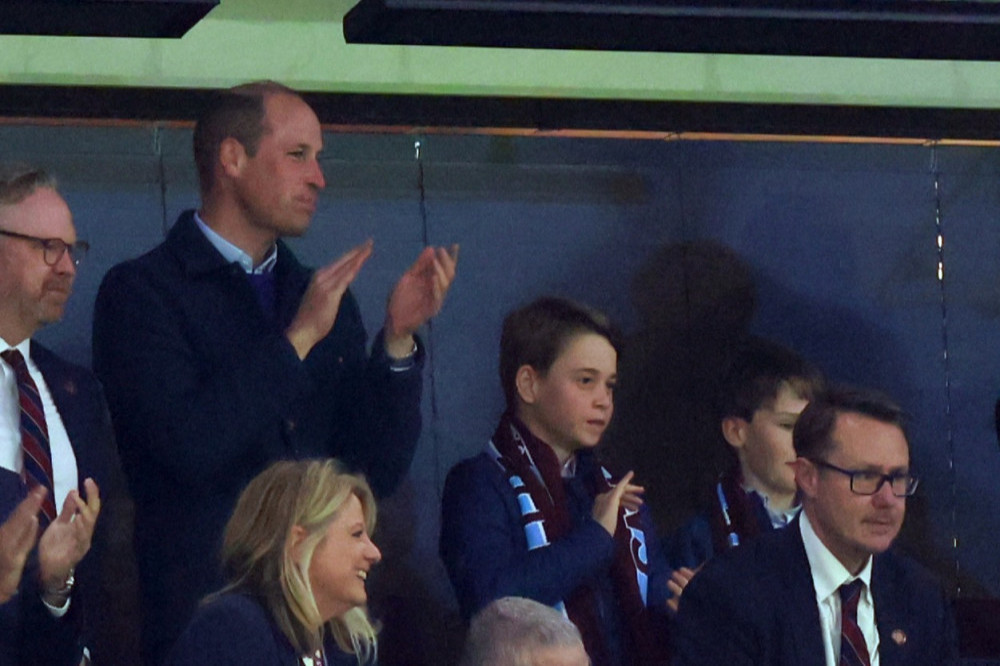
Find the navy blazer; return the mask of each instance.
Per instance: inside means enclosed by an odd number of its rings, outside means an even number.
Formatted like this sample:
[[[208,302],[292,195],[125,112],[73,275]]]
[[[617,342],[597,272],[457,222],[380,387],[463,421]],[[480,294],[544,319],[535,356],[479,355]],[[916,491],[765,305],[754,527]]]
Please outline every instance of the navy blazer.
[[[233,592],[222,595],[201,606],[175,645],[167,661],[169,666],[301,666],[301,658],[262,605],[249,595]],[[343,652],[329,636],[324,647],[327,666],[359,666],[356,655]]]
[[[76,569],[76,582],[69,611],[63,618],[55,619],[40,601],[36,553],[30,557],[17,595],[0,609],[0,666],[59,665],[78,666],[84,644],[88,647],[96,664],[102,664],[97,638],[98,612],[104,610],[106,598],[101,571],[101,560],[112,537],[114,507],[121,497],[121,484],[110,421],[100,385],[89,371],[65,361],[32,340],[30,354],[44,378],[68,435],[76,460],[78,472],[78,488],[83,492],[83,479],[93,478],[98,485],[102,498],[102,511],[97,523],[90,550]],[[27,493],[19,475],[0,469],[0,521],[4,520]],[[106,514],[104,509],[110,505],[112,509]]]
[[[712,485],[705,509],[673,533],[664,543],[670,565],[675,568],[686,567],[694,569],[704,564],[718,552],[722,552],[731,548],[729,541],[730,535],[735,535],[741,545],[760,534],[775,530],[761,496],[755,492],[747,492],[741,486],[739,466],[735,466],[722,476],[719,481]],[[727,525],[718,494],[720,486],[727,503],[726,511],[732,525]]]
[[[598,614],[603,620],[604,639],[612,653],[623,661],[630,649],[610,574],[615,548],[615,541],[591,515],[594,499],[576,479],[566,484],[573,529],[547,547],[528,551],[518,500],[504,473],[486,452],[456,464],[447,476],[443,495],[440,553],[456,594],[462,615],[467,620],[491,601],[508,596],[527,597],[547,605],[554,605],[570,596],[578,588],[586,586],[593,591]],[[646,538],[649,567],[647,607],[658,610],[664,623],[667,617],[667,600],[671,596],[666,584],[670,574],[647,508],[642,506],[640,513]],[[578,452],[577,479],[585,478],[597,463],[589,450]]]
[[[716,556],[692,580],[682,595],[674,633],[675,643],[674,666],[712,665],[743,666],[824,666],[825,661],[819,613],[811,574],[797,519],[789,527],[761,535],[749,543]],[[880,640],[880,666],[945,666],[957,662],[957,646],[952,608],[937,581],[914,561],[891,550],[874,557],[871,585]]]
[[[202,596],[223,586],[218,554],[223,529],[245,484],[277,459],[335,456],[367,475],[376,494],[389,494],[408,471],[420,432],[421,348],[413,370],[393,373],[380,341],[376,339],[370,359],[366,350],[366,335],[354,296],[345,292],[333,330],[301,362],[283,332],[294,317],[312,275],[279,240],[275,273],[277,321],[265,316],[243,269],[226,261],[198,228],[189,210],[174,225],[164,242],[145,255],[112,268],[104,278],[97,297],[93,337],[95,370],[105,385],[122,460],[136,504],[136,539],[144,617],[144,638],[150,659],[156,663],[183,629]]]

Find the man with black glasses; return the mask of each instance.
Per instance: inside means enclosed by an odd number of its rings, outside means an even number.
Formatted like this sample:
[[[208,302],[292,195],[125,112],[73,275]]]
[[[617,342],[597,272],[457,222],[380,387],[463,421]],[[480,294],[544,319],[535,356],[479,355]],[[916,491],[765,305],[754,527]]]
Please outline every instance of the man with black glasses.
[[[61,319],[74,282],[77,266],[88,246],[77,238],[70,210],[57,191],[55,181],[44,172],[30,167],[0,165],[0,412],[0,522],[27,501],[39,511],[28,527],[28,541],[38,534],[37,547],[29,554],[20,582],[11,599],[0,606],[0,664],[45,664],[71,666],[107,658],[94,643],[99,612],[107,612],[97,558],[108,541],[107,519],[98,526],[102,497],[117,488],[117,464],[110,421],[100,387],[91,372],[67,362],[31,339],[40,328]]]
[[[906,500],[919,485],[910,470],[909,451],[899,408],[884,396],[869,391],[848,389],[833,392],[810,403],[794,427],[795,474],[802,501],[802,513],[788,529],[773,532],[713,560],[686,588],[677,619],[675,666],[697,664],[819,666],[851,666],[946,665],[957,661],[954,622],[949,604],[936,581],[918,565],[890,548],[902,525]]]

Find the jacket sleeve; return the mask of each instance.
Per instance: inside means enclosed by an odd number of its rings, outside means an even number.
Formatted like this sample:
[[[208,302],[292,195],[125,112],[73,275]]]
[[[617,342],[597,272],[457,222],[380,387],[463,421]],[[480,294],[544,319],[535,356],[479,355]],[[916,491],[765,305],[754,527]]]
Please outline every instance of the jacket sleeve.
[[[714,555],[713,538],[710,523],[706,515],[698,515],[683,525],[667,538],[666,542],[667,558],[673,568],[686,567],[694,569],[708,561]]]
[[[455,590],[463,616],[468,618],[492,600],[507,596],[527,597],[551,606],[566,597],[587,578],[608,566],[613,556],[614,541],[596,521],[588,520],[546,547],[528,552],[516,500],[501,473],[492,467],[493,463],[483,456],[459,464],[447,476],[442,504],[441,554]]]
[[[709,664],[725,664],[729,666],[752,666],[756,663],[760,663],[756,646],[760,643],[751,624],[742,620],[740,610],[741,599],[732,594],[732,587],[709,566],[690,581],[681,598],[679,610],[672,635],[674,639],[674,657],[671,666],[703,666]]]
[[[37,559],[25,569],[17,597],[0,608],[20,612],[18,654],[13,663],[25,666],[77,666],[82,655],[80,604],[71,602],[66,614],[58,618],[54,617],[41,600],[41,590],[38,582]]]
[[[281,458],[280,442],[260,441],[259,433],[280,417],[281,411],[293,401],[308,376],[290,344],[278,331],[249,342],[218,340],[218,344],[243,344],[248,351],[238,363],[205,368],[191,344],[187,328],[198,323],[185,321],[181,309],[172,302],[180,296],[163,284],[166,278],[126,263],[112,269],[103,280],[96,299],[93,339],[94,369],[105,386],[127,470],[130,458],[141,456],[185,484],[208,485],[233,465],[242,464],[250,445],[273,448],[255,453],[265,459]]]
[[[672,571],[654,525],[651,512],[647,505],[643,505],[640,509],[640,519],[646,542],[646,552],[649,577],[646,606],[659,612],[667,613],[667,601],[673,596],[667,587]]]
[[[387,497],[395,490],[407,474],[415,454],[422,427],[421,403],[422,385],[422,371],[425,353],[422,342],[416,337],[417,348],[409,368],[403,369],[393,368],[390,359],[384,350],[383,335],[381,330],[373,341],[370,357],[366,365],[363,386],[358,387],[354,412],[347,418],[353,425],[354,432],[346,437],[346,441],[353,444],[353,450],[341,454],[351,466],[364,472],[377,498]],[[357,305],[348,291],[350,308],[357,313]],[[360,327],[359,312],[355,316]]]

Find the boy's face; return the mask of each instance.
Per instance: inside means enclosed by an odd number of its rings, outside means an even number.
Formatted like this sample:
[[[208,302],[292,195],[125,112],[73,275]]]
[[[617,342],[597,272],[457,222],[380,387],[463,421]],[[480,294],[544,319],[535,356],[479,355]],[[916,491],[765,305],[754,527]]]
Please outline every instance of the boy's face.
[[[733,417],[732,433],[727,433],[727,441],[737,449],[745,484],[770,497],[787,496],[796,492],[794,469],[790,464],[796,460],[793,444],[792,431],[799,416],[807,404],[787,383],[783,381],[774,400],[756,410],[751,421]]]
[[[544,375],[529,366],[523,366],[518,370],[517,385],[520,401],[519,415],[534,435],[554,448],[561,462],[579,448],[597,446],[611,419],[613,412],[613,389],[617,379],[617,353],[605,337],[591,333],[582,333],[571,338],[563,351]]]

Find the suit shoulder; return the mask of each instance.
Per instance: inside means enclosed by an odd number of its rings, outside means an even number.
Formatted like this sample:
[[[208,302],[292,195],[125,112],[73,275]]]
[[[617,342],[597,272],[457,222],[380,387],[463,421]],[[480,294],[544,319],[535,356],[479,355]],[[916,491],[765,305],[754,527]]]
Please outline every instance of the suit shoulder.
[[[483,452],[473,456],[459,461],[449,471],[446,478],[446,485],[450,483],[460,483],[470,480],[480,481],[486,478],[502,479],[503,475],[499,467],[487,453]]]
[[[774,579],[781,579],[788,575],[788,567],[798,560],[795,556],[797,529],[792,527],[765,533],[739,546],[714,555],[695,579],[703,577],[724,582],[739,580],[741,588],[760,587],[765,589],[774,584]],[[797,548],[802,548],[800,539]]]
[[[134,275],[159,272],[167,268],[171,263],[165,243],[161,243],[141,255],[121,262],[109,269],[102,280],[102,285],[116,282]]]
[[[462,460],[454,465],[448,473],[445,482],[442,501],[448,505],[465,504],[474,498],[482,498],[498,495],[503,496],[508,487],[505,475],[496,463],[487,453],[483,452],[475,456]]]
[[[889,580],[894,589],[930,592],[936,595],[942,593],[944,589],[939,579],[928,569],[911,557],[895,549],[891,549],[877,556],[873,564],[873,576],[882,576]]]
[[[199,611],[200,614],[212,617],[229,617],[243,624],[251,624],[268,621],[268,614],[262,606],[246,595],[237,593],[228,593],[219,596],[203,605]]]
[[[44,375],[59,376],[78,380],[97,385],[97,378],[90,369],[68,360],[57,354],[43,345],[32,340],[31,345],[31,355],[32,359]]]

